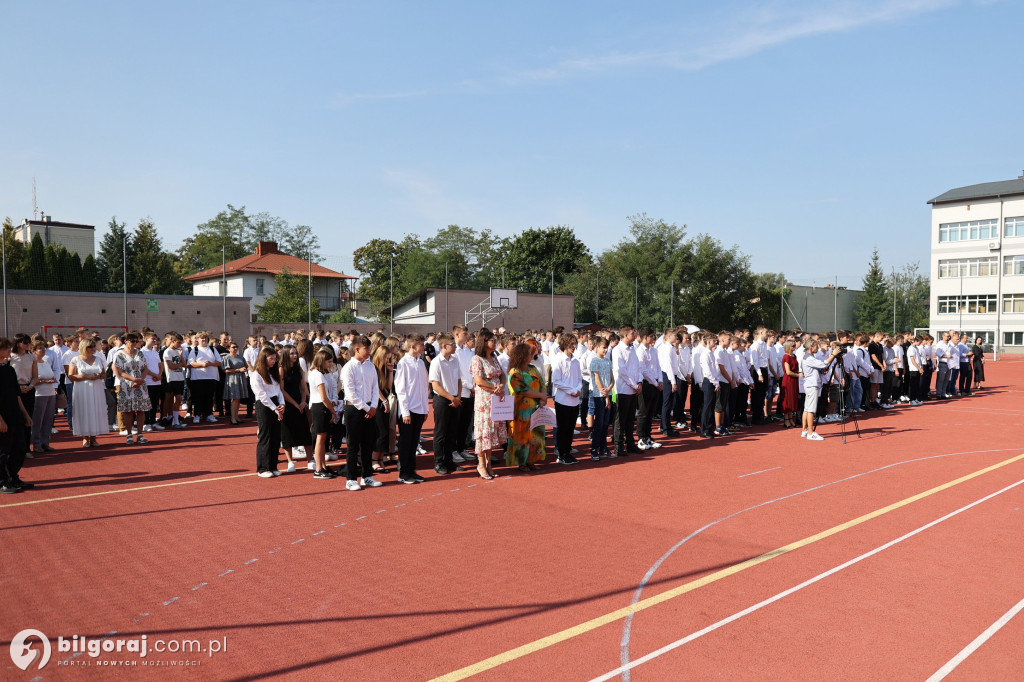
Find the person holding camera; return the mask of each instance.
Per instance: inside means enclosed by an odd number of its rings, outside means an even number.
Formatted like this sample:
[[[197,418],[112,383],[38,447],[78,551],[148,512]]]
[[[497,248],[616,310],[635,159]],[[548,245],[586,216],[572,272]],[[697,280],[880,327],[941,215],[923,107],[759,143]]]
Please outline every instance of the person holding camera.
[[[800,363],[804,381],[805,402],[801,435],[809,440],[818,441],[825,440],[815,432],[815,420],[821,384],[821,370],[826,369],[840,355],[841,350],[837,345],[831,349],[830,353],[823,361],[814,356],[819,351],[819,341],[812,337],[807,343],[806,351]]]

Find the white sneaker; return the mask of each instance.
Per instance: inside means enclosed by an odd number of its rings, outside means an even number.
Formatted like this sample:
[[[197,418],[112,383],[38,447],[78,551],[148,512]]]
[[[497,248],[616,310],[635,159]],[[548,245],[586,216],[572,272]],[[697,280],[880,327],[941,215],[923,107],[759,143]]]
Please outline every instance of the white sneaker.
[[[418,445],[417,447],[416,454],[419,455],[423,455],[427,454],[427,451],[422,448],[423,447]]]
[[[282,475],[282,472],[278,470],[272,470],[270,473],[275,477]]]
[[[686,428],[686,425],[683,424],[679,422],[674,423],[674,428],[678,430],[682,430]]]
[[[372,477],[364,477],[361,482],[364,487],[380,487],[384,484],[382,482],[378,481]]]
[[[272,478],[274,477],[274,473],[270,471],[265,471],[258,473],[258,476],[262,478]]]
[[[649,449],[650,446],[649,446],[647,441],[643,440],[638,440],[636,446],[637,448],[641,450],[645,450]]]
[[[287,473],[294,473],[296,470],[295,463],[293,462],[289,462],[287,468]]]
[[[817,433],[813,432],[806,436],[806,440],[818,441],[822,441],[825,439]]]
[[[580,431],[576,429],[573,430],[573,435],[580,435]]]
[[[162,425],[158,423],[152,425],[152,430],[162,431],[166,429],[167,428]]]
[[[109,427],[110,432],[116,432],[118,431],[118,427],[114,424],[110,424]]]
[[[143,428],[143,432],[151,432],[154,430],[153,429],[152,425],[146,424]]]
[[[200,418],[197,416],[193,418],[192,423],[195,424],[199,424],[200,422]]]
[[[307,463],[307,470],[316,470],[316,465],[315,461],[311,460]]]
[[[649,447],[654,449],[661,448],[662,444],[655,441],[652,440],[654,439],[649,439],[648,442]]]
[[[807,432],[806,430],[802,430],[800,433],[800,437],[802,438],[806,438],[807,436]]]
[[[206,417],[205,421],[209,423],[217,423],[218,419],[214,416],[212,415],[208,415],[210,416]]]
[[[51,434],[55,434],[59,433],[59,431],[56,427],[52,427],[51,430]]]
[[[330,454],[325,454],[325,460],[330,461],[337,461],[338,459],[338,455],[332,453]]]
[[[129,435],[129,431],[125,429],[123,429],[119,431],[119,435],[124,436],[125,436]]]
[[[348,480],[346,483],[346,490],[353,491],[357,491],[362,489],[357,480]]]

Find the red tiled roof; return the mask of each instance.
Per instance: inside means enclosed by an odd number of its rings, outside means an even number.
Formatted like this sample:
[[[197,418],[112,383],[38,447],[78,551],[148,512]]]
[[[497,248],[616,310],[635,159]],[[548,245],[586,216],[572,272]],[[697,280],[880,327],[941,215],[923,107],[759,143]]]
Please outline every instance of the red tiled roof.
[[[271,242],[261,242],[257,249],[257,253],[228,262],[224,267],[218,266],[184,277],[186,281],[192,282],[210,279],[219,279],[226,270],[226,274],[248,273],[281,274],[286,268],[291,274],[305,275],[311,270],[308,261],[278,251],[275,244]],[[329,279],[355,279],[355,277],[333,271],[314,263],[311,268],[312,276]]]

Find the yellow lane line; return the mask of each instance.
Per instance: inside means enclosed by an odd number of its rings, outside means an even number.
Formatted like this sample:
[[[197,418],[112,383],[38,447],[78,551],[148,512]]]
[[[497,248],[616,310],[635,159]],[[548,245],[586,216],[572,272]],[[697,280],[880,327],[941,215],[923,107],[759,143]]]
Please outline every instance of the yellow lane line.
[[[1024,453],[933,488],[808,537],[773,550],[725,569],[720,570],[693,581],[553,634],[504,652],[436,678],[433,682],[452,682],[465,679],[620,620],[633,613],[639,612],[723,579],[861,524],[955,486],[1024,459]]]
[[[256,476],[255,472],[249,472],[244,474],[240,474],[211,478],[206,478],[188,481],[183,481],[130,488],[113,490],[61,497],[31,500],[3,505],[0,505],[0,509],[52,502],[70,500],[105,495],[131,492],[145,490],[167,487],[224,480],[248,476]]]

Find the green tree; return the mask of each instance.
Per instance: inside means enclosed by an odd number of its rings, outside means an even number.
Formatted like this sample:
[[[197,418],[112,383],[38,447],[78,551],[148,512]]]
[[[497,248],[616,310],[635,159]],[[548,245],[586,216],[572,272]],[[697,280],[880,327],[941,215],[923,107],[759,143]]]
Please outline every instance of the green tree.
[[[70,286],[69,290],[74,291],[90,291],[84,279],[83,265],[79,253],[68,254],[67,260],[70,276]]]
[[[23,243],[15,238],[15,228],[10,217],[6,217],[3,222],[4,253],[6,254],[6,267],[7,287],[11,289],[24,288],[24,272],[27,259],[26,247]]]
[[[225,261],[231,261],[253,253],[252,228],[244,207],[236,208],[228,203],[227,210],[221,211],[213,218],[197,226],[195,234],[186,238],[177,253],[181,263],[181,270],[186,274],[192,274],[222,264],[222,248]]]
[[[45,247],[45,256],[47,279],[47,288],[54,291],[73,291],[74,281],[71,277],[70,254],[63,245],[51,243]]]
[[[930,280],[919,272],[919,263],[915,262],[904,266],[896,275],[897,331],[912,331],[916,328],[928,327],[930,322]]]
[[[181,279],[174,255],[163,250],[162,242],[152,221],[148,218],[140,220],[132,239],[133,257],[129,265],[129,292],[151,294],[188,294],[190,287]]]
[[[688,254],[682,266],[687,278],[681,293],[681,305],[686,322],[711,330],[732,329],[738,326],[749,326],[756,323],[769,323],[768,319],[756,319],[761,313],[759,297],[749,265],[749,257],[741,253],[736,246],[727,249],[719,240],[703,234],[688,242],[686,250]]]
[[[409,263],[412,253],[423,249],[417,236],[409,235],[401,242],[384,239],[374,239],[353,252],[353,265],[362,275],[359,285],[359,295],[368,300],[372,310],[384,311],[383,319],[387,320],[391,288],[391,265],[393,260],[395,277],[394,282],[394,300],[397,301],[414,292],[412,288],[415,284],[403,278],[403,274],[413,273]]]
[[[108,227],[108,231],[101,240],[98,256],[96,260],[97,278],[97,290],[103,292],[122,292],[124,288],[124,262],[132,263],[134,256],[133,246],[131,237],[128,233],[124,222],[118,222],[116,216],[111,218]]]
[[[96,292],[101,290],[97,279],[97,270],[96,261],[93,255],[90,253],[82,264],[82,280],[81,291]]]
[[[892,292],[882,269],[877,247],[875,248],[869,264],[869,269],[862,282],[863,293],[859,298],[855,306],[854,313],[855,326],[860,330],[871,332],[891,330],[893,321],[892,310]]]
[[[33,290],[50,290],[52,278],[46,256],[46,252],[40,235],[38,231],[32,238],[27,254],[24,283],[25,288]]]
[[[315,324],[321,320],[319,305],[315,297],[311,301],[308,295],[308,283],[306,278],[291,274],[286,270],[275,277],[275,292],[267,297],[263,305],[257,306],[257,318],[259,322],[270,323],[290,323],[307,322],[310,313],[308,305],[312,305],[312,320]]]
[[[347,309],[343,309],[335,312],[325,319],[324,322],[328,324],[346,324],[355,323],[355,318],[351,310]]]
[[[498,263],[504,268],[505,286],[529,293],[543,293],[551,291],[551,275],[554,271],[554,284],[556,291],[564,290],[567,278],[579,271],[588,269],[593,260],[588,248],[575,234],[570,226],[553,226],[542,229],[530,228],[502,241],[497,254]],[[496,274],[498,278],[494,286],[499,285],[501,273],[500,269]]]

